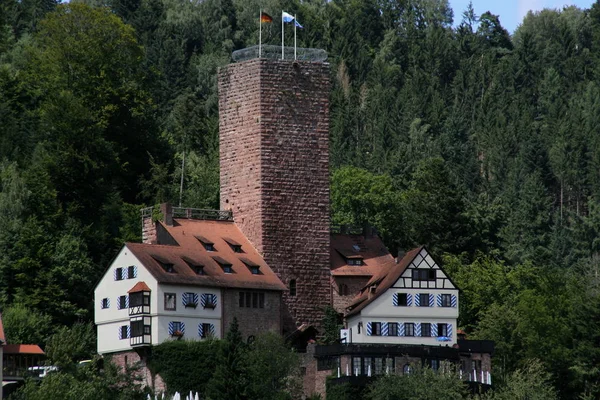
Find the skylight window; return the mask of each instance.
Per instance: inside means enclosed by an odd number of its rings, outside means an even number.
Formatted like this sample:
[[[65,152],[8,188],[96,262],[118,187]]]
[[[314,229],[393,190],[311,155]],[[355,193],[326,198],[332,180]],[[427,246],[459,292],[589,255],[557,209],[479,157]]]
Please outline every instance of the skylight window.
[[[232,267],[232,264],[226,260],[220,257],[216,256],[212,258],[216,261],[226,274],[230,274],[235,272],[234,271]]]
[[[174,267],[174,264],[165,259],[159,258],[155,256],[151,256],[162,268],[165,272],[170,273],[176,273],[176,271]]]
[[[361,250],[360,246],[359,246],[355,244],[352,246],[354,251],[359,252]]]
[[[205,275],[206,273],[204,269],[204,266],[197,262],[189,258],[184,256],[182,259],[190,268],[195,274],[200,275]]]
[[[241,244],[234,240],[229,238],[224,238],[224,240],[231,248],[235,253],[243,253],[242,246]]]
[[[260,266],[257,264],[245,258],[241,258],[241,260],[247,267],[253,275],[259,275],[260,273]]]
[[[196,236],[196,239],[202,244],[206,251],[212,252],[216,251],[214,245],[214,243],[206,238],[201,236]]]

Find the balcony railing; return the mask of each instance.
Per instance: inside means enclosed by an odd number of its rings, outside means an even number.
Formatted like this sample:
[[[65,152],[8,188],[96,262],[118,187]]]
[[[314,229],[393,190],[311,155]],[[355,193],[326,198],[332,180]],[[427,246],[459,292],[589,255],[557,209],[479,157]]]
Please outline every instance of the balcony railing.
[[[232,211],[228,210],[201,209],[193,208],[177,207],[173,207],[172,210],[173,214],[173,218],[183,218],[205,220],[222,220],[229,221],[233,220],[233,216]]]

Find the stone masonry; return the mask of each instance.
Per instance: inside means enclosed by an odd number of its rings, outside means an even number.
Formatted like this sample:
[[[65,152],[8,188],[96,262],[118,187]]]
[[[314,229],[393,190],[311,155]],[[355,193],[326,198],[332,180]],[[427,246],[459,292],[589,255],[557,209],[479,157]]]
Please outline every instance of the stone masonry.
[[[286,285],[292,280],[296,281],[296,296],[284,292],[284,333],[289,333],[303,323],[319,326],[323,315],[322,308],[330,303],[329,268],[329,202],[328,127],[329,65],[325,63],[299,62],[279,60],[256,59],[223,67],[219,74],[221,209],[231,209],[236,223]]]
[[[223,289],[223,332],[226,332],[236,317],[240,331],[245,341],[250,336],[257,336],[262,333],[271,332],[281,334],[281,292],[269,291],[263,291],[244,289]],[[240,292],[247,293],[262,293],[265,297],[265,301],[264,308],[239,307],[239,296]]]

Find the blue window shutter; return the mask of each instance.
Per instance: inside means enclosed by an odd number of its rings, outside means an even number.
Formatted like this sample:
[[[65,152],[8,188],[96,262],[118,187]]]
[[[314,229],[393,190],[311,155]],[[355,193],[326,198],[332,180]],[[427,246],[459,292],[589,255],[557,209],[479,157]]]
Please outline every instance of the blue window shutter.
[[[451,324],[447,324],[447,336],[448,338],[452,338],[452,326]]]
[[[169,335],[173,335],[174,331],[175,331],[174,326],[174,322],[172,321],[170,322],[169,323],[168,329]]]
[[[398,323],[398,336],[405,336],[405,327],[404,323]]]
[[[433,307],[434,305],[434,296],[433,294],[429,294],[429,307]]]
[[[381,335],[384,336],[389,336],[389,327],[387,322],[382,322],[381,325],[381,330],[382,328]]]
[[[130,338],[131,336],[131,328],[129,324],[127,327],[127,337]]]
[[[198,335],[199,337],[203,337],[203,325],[204,324],[200,323],[198,325]]]
[[[415,336],[421,336],[421,324],[419,323],[415,323]]]
[[[137,278],[137,266],[134,265],[133,268],[133,277],[131,278]]]
[[[442,294],[438,294],[437,297],[437,305],[438,307],[442,307]]]
[[[420,305],[420,295],[418,294],[416,295],[415,296],[415,306],[419,307]]]
[[[393,298],[393,305],[398,307],[399,303],[398,297],[399,297],[398,293],[394,293]]]
[[[213,324],[210,324],[209,329],[210,327],[210,334],[213,336],[215,336],[216,332],[215,327]]]
[[[128,279],[128,269],[127,267],[123,267],[122,270],[122,279],[124,280]]]
[[[451,298],[451,306],[455,308],[457,307],[457,297],[456,295],[452,295]]]
[[[121,296],[117,297],[117,309],[121,310],[119,309],[121,309],[121,304],[120,297]]]
[[[202,294],[201,301],[201,303],[202,307],[206,307],[206,306],[208,302],[208,294]]]
[[[214,294],[212,294],[211,297],[212,297],[212,301],[215,306],[217,306],[217,296]]]
[[[119,340],[122,340],[123,339],[122,334],[122,327],[120,326],[118,326],[118,336]]]
[[[367,322],[367,333],[366,331],[367,336],[371,336],[372,334],[372,324],[371,322]]]
[[[180,327],[181,333],[185,333],[185,324],[184,322],[180,322]]]
[[[411,306],[412,304],[412,296],[413,298],[412,294],[407,294],[407,306]]]
[[[125,296],[125,308],[128,308],[129,306],[129,296],[127,296],[129,295]]]
[[[431,335],[432,337],[436,337],[438,336],[437,327],[437,323],[431,323]]]
[[[115,282],[117,279],[117,269],[116,267],[113,271],[113,275]]]

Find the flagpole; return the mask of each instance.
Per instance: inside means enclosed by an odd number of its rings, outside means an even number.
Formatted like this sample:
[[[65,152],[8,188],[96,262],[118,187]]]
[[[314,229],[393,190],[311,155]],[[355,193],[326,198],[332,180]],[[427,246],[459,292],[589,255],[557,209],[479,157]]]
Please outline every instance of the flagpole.
[[[294,15],[294,58],[295,62],[297,60],[296,53],[296,25],[297,21],[296,19],[296,15]]]
[[[258,57],[260,60],[261,56],[261,49],[262,31],[262,9],[259,9],[259,53]]]
[[[282,28],[282,50],[281,48],[282,54],[282,61],[284,58],[284,26],[283,13],[283,9],[282,12],[281,18]]]

